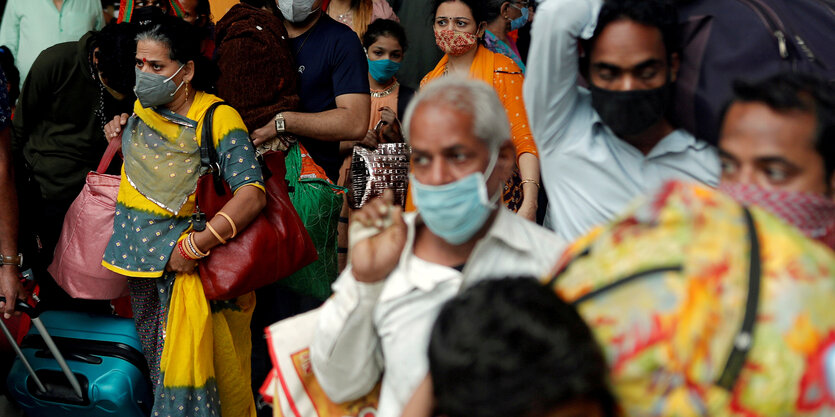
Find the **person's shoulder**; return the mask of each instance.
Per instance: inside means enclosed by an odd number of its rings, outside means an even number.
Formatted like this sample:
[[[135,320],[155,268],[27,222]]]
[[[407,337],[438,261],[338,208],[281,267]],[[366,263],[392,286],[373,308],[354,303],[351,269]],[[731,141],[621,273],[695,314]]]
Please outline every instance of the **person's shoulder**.
[[[494,70],[499,73],[506,74],[516,74],[521,75],[523,74],[521,70],[517,64],[510,58],[502,54],[490,51],[494,54]]]

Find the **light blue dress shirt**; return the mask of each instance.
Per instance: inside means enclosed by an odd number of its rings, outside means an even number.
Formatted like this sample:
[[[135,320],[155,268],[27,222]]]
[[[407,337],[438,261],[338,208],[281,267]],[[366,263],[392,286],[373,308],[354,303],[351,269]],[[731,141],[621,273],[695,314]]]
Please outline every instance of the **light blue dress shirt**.
[[[602,0],[545,0],[538,8],[532,31],[532,43],[523,93],[530,124],[539,153],[543,185],[549,200],[547,225],[568,241],[576,239],[594,227],[612,220],[637,197],[648,193],[670,179],[693,180],[717,187],[720,170],[718,155],[715,148],[682,130],[676,130],[665,137],[646,155],[619,138],[606,126],[592,106],[590,91],[577,86],[578,70],[577,37],[590,38],[593,34]]]
[[[79,40],[84,34],[91,30],[100,30],[103,26],[103,12],[100,0],[64,0],[60,12],[52,0],[8,0],[0,26],[0,45],[6,45],[15,56],[15,64],[20,72],[21,87],[35,59],[44,49],[59,43]]]

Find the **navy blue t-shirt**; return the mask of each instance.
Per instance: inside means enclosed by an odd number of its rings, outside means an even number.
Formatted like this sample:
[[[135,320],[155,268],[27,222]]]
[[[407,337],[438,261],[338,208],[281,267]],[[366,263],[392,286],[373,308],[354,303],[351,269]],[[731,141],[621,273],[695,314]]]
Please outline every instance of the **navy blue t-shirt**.
[[[368,70],[367,59],[358,36],[348,26],[334,20],[323,12],[316,24],[306,32],[290,40],[298,67],[300,83],[300,111],[307,113],[318,113],[336,108],[335,98],[340,95],[356,93],[369,94]],[[330,178],[335,182],[342,162],[339,156],[339,143],[335,141],[329,142],[302,137],[302,142],[309,152],[314,161],[322,167]]]

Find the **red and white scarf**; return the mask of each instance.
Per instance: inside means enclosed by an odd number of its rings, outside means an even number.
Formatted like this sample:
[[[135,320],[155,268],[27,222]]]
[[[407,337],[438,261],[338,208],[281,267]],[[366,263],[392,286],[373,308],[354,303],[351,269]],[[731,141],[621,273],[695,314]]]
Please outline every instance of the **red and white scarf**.
[[[719,189],[743,204],[760,206],[801,230],[806,236],[820,241],[835,250],[835,201],[820,194],[793,191],[764,189],[752,184],[732,183],[722,183]]]

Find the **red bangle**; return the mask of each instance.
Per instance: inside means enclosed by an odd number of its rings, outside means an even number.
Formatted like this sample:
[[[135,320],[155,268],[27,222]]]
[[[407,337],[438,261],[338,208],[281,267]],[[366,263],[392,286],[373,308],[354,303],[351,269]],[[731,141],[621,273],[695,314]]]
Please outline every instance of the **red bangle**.
[[[195,260],[193,257],[189,256],[189,255],[186,251],[183,246],[183,243],[184,239],[182,239],[178,241],[177,245],[176,245],[179,252],[183,258],[190,260]]]

